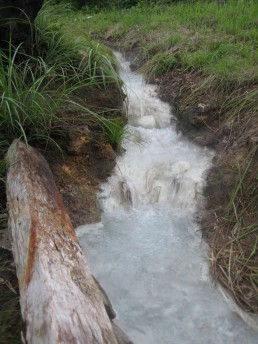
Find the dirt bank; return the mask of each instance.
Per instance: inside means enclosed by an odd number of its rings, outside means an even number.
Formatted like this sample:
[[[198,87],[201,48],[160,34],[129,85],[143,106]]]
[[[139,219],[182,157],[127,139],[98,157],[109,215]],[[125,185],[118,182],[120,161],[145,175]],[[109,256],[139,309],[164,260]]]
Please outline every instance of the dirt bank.
[[[258,313],[258,299],[257,270],[258,262],[257,239],[257,215],[254,204],[258,190],[257,181],[258,165],[257,152],[258,136],[257,138],[258,119],[256,114],[245,111],[238,120],[232,120],[229,113],[234,109],[223,109],[222,105],[225,100],[225,96],[222,91],[204,88],[201,92],[194,92],[204,83],[206,78],[199,73],[183,72],[175,70],[166,74],[157,80],[160,98],[169,102],[178,119],[178,127],[186,136],[199,145],[209,147],[215,150],[216,154],[213,160],[213,166],[208,173],[205,193],[206,203],[205,208],[198,217],[201,225],[203,236],[209,244],[211,249],[211,269],[214,277],[228,289],[239,305],[252,312]],[[238,90],[238,92],[251,92],[254,86],[250,86]]]
[[[104,182],[111,173],[115,165],[116,153],[106,137],[101,131],[101,127],[96,121],[87,119],[84,121],[76,122],[68,128],[64,128],[64,134],[60,141],[63,149],[62,154],[60,152],[46,151],[45,155],[49,163],[59,190],[63,197],[66,206],[72,221],[75,227],[81,224],[95,222],[100,220],[100,210],[97,198],[97,193],[100,183]],[[108,87],[94,89],[85,93],[82,89],[77,95],[83,101],[83,105],[90,110],[100,114],[105,110],[108,114],[109,118],[117,118],[122,116],[121,112],[123,97],[118,89],[113,84]],[[69,117],[77,115],[70,109],[64,108],[60,110],[59,116]]]

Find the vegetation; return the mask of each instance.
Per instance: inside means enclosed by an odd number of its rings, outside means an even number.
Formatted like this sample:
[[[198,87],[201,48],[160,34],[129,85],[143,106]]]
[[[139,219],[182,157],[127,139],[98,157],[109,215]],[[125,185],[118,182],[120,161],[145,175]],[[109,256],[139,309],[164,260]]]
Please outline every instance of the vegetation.
[[[258,147],[254,148],[244,162],[243,167],[239,167],[238,179],[231,193],[230,198],[226,210],[218,224],[218,230],[215,234],[214,239],[214,244],[212,247],[212,267],[215,275],[225,287],[229,287],[238,303],[257,313],[258,309],[257,297],[258,293],[258,262],[257,258],[258,246],[257,206],[258,196],[258,184],[257,163],[255,154]],[[223,235],[227,237],[227,240],[221,240],[220,230],[223,230]]]
[[[38,141],[52,141],[58,130],[63,130],[67,123],[72,121],[81,120],[86,116],[99,121],[100,116],[84,106],[82,116],[70,118],[57,116],[57,111],[65,102],[70,103],[73,98],[73,107],[76,107],[76,93],[79,89],[106,88],[112,84],[121,89],[121,84],[112,64],[112,57],[99,44],[89,40],[85,42],[71,42],[68,37],[52,24],[55,19],[55,15],[51,13],[51,8],[46,5],[38,16],[34,30],[35,41],[29,54],[22,51],[23,46],[13,47],[10,41],[9,51],[0,50],[0,91],[2,95],[1,100],[0,125],[1,131],[1,143],[7,146],[16,138],[22,138],[25,142]],[[65,6],[58,6],[62,13],[66,13],[70,10]],[[83,106],[80,102],[80,111]],[[100,123],[105,122],[104,117]],[[48,21],[51,17],[52,23]]]
[[[257,78],[257,70],[255,62],[257,58],[257,53],[255,49],[256,31],[256,14],[257,6],[253,0],[247,3],[232,1],[223,6],[218,6],[216,2],[196,2],[190,5],[184,2],[173,6],[156,6],[140,5],[121,12],[117,9],[111,10],[107,15],[105,11],[96,13],[88,20],[83,14],[76,16],[76,20],[82,24],[81,28],[88,29],[95,37],[121,40],[120,49],[126,49],[130,46],[137,45],[139,53],[138,58],[151,63],[153,57],[158,71],[166,55],[174,57],[178,65],[190,69],[200,69],[207,73],[231,80],[244,81],[251,81]],[[107,31],[113,27],[111,37],[107,37]],[[174,47],[178,48],[176,52],[172,51]],[[169,69],[173,69],[173,63]]]

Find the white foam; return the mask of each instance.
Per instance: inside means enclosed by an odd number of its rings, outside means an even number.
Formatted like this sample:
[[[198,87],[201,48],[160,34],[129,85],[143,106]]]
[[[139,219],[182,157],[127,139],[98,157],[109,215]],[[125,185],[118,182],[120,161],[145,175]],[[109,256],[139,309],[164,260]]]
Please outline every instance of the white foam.
[[[173,117],[167,104],[160,101],[156,96],[156,86],[145,84],[141,75],[130,72],[129,63],[122,58],[121,54],[116,54],[123,68],[121,76],[128,86],[128,98],[127,103],[129,124],[127,128],[133,140],[124,142],[126,153],[117,159],[117,165],[113,174],[102,188],[99,198],[103,209],[102,223],[79,229],[80,241],[93,271],[108,293],[119,316],[118,323],[128,334],[136,344],[226,344],[254,344],[258,342],[256,333],[236,315],[235,311],[212,284],[209,277],[208,256],[206,246],[202,241],[199,229],[194,220],[194,214],[202,199],[202,193],[205,182],[204,172],[211,166],[212,152],[194,145],[183,138],[171,124]],[[244,316],[244,312],[238,312],[244,320],[251,318]]]

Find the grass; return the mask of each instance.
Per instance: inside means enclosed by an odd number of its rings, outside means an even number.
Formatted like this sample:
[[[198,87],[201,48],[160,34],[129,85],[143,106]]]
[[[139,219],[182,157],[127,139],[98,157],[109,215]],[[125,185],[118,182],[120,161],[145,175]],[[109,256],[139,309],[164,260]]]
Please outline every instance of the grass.
[[[82,37],[73,34],[74,32],[72,27],[70,30],[64,28],[62,24],[62,17],[69,18],[75,15],[70,5],[61,4],[53,6],[52,7],[50,2],[46,2],[44,6],[36,20],[36,40],[40,42],[40,47],[39,51],[40,55],[47,63],[62,64],[66,61],[70,63],[71,66],[77,65],[80,69],[80,73],[83,79],[87,78],[91,78],[91,82],[95,82],[98,85],[106,87],[109,83],[114,83],[121,87],[121,82],[115,70],[115,60],[110,51],[98,42],[91,38],[85,33]]]
[[[122,140],[123,142],[128,133],[124,127],[125,123],[125,121],[120,118],[115,118],[107,121],[104,117],[104,121],[103,119],[102,122],[107,140],[115,149],[119,149],[121,146]]]
[[[239,112],[231,111],[232,108],[236,109],[236,103],[244,103],[255,110],[255,101],[256,93],[250,94],[240,91],[241,87],[256,85],[258,78],[258,70],[257,63],[258,57],[256,36],[257,38],[256,20],[258,12],[258,4],[251,0],[246,2],[240,1],[228,1],[221,7],[214,1],[196,1],[192,3],[181,2],[171,5],[152,5],[142,2],[136,6],[126,9],[111,7],[107,10],[86,8],[81,11],[68,13],[57,18],[56,24],[71,37],[77,37],[78,41],[85,42],[91,39],[99,39],[124,51],[134,50],[135,58],[148,79],[152,80],[174,70],[184,73],[199,73],[204,81],[202,87],[198,85],[198,93],[206,93],[208,89],[213,92],[219,89],[225,96],[222,100],[220,113],[231,112],[226,119],[227,120],[235,114],[237,119]],[[195,84],[192,89],[194,98],[196,94]],[[251,106],[249,97],[253,98]]]
[[[51,129],[55,111],[59,105],[64,95],[62,92],[53,92],[50,88],[50,84],[56,79],[50,75],[53,74],[53,68],[49,68],[39,60],[36,61],[33,57],[23,62],[16,64],[16,57],[19,52],[19,48],[16,48],[14,52],[10,51],[8,55],[0,50],[0,91],[2,95],[1,100],[0,126],[1,130],[1,141],[9,144],[16,138],[22,138],[25,142],[39,136],[48,136]],[[35,63],[37,68],[42,68],[43,70],[39,75],[35,75],[33,68]]]
[[[178,60],[177,57],[170,53],[166,52],[162,52],[154,55],[140,70],[145,74],[148,79],[155,78],[160,76],[163,75],[171,70],[178,64]]]
[[[102,48],[99,44],[92,41],[71,43],[71,39],[66,34],[55,27],[55,16],[51,7],[46,4],[37,18],[34,30],[35,43],[29,55],[22,52],[22,45],[14,48],[10,41],[9,52],[0,50],[0,91],[2,95],[0,107],[0,126],[1,132],[0,141],[9,144],[16,138],[22,138],[25,142],[40,141],[53,142],[53,138],[57,131],[68,125],[64,123],[77,119],[61,118],[56,115],[58,109],[81,89],[106,88],[113,84],[120,90],[122,85],[112,63],[112,58]],[[67,6],[61,5],[57,9],[63,13],[69,13]],[[87,111],[93,119],[98,120],[98,115],[91,111]]]
[[[224,286],[229,287],[239,305],[243,306],[247,310],[258,314],[258,236],[257,213],[258,191],[258,174],[257,165],[253,170],[251,165],[255,165],[255,153],[257,148],[256,146],[239,169],[239,174],[237,183],[231,193],[224,216],[218,220],[218,225],[217,232],[214,239],[215,242],[212,248],[212,264],[213,272],[216,277]],[[226,242],[221,240],[220,231],[222,231],[224,236],[228,236]]]
[[[136,44],[142,52],[142,57],[147,63],[155,57],[156,63],[159,58],[156,54],[165,53],[172,55],[171,48],[178,47],[178,62],[185,68],[200,69],[204,72],[235,80],[243,80],[251,81],[257,78],[257,68],[256,63],[257,59],[256,40],[256,27],[257,5],[255,1],[248,1],[248,5],[239,1],[230,1],[223,6],[219,6],[214,2],[209,2],[181,3],[171,6],[157,6],[143,5],[123,10],[113,9],[108,14],[103,11],[96,13],[90,13],[90,16],[82,12],[73,19],[78,33],[78,27],[88,31],[92,37],[106,39],[121,40],[120,47],[124,49]],[[64,18],[61,23],[67,23]],[[171,63],[171,68],[175,67]]]

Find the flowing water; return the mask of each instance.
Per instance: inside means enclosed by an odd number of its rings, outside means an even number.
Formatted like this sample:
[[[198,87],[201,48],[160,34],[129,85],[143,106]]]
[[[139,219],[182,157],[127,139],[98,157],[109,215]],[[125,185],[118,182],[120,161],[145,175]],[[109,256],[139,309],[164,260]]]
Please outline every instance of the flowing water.
[[[188,142],[175,128],[175,120],[168,105],[157,98],[155,86],[145,84],[142,75],[131,73],[128,62],[117,52],[117,57],[121,64],[121,77],[127,85],[128,103],[128,125],[126,129],[129,139],[124,141],[125,153],[117,159],[117,166],[111,178],[103,185],[99,198],[103,211],[101,223],[82,226],[77,229],[80,242],[92,271],[107,292],[118,316],[116,321],[126,332],[136,344],[204,344],[208,343],[225,344],[258,343],[258,335],[239,316],[213,285],[209,277],[207,249],[201,239],[199,229],[194,220],[194,214],[202,202],[202,191],[205,184],[205,172],[211,165],[213,153]]]

